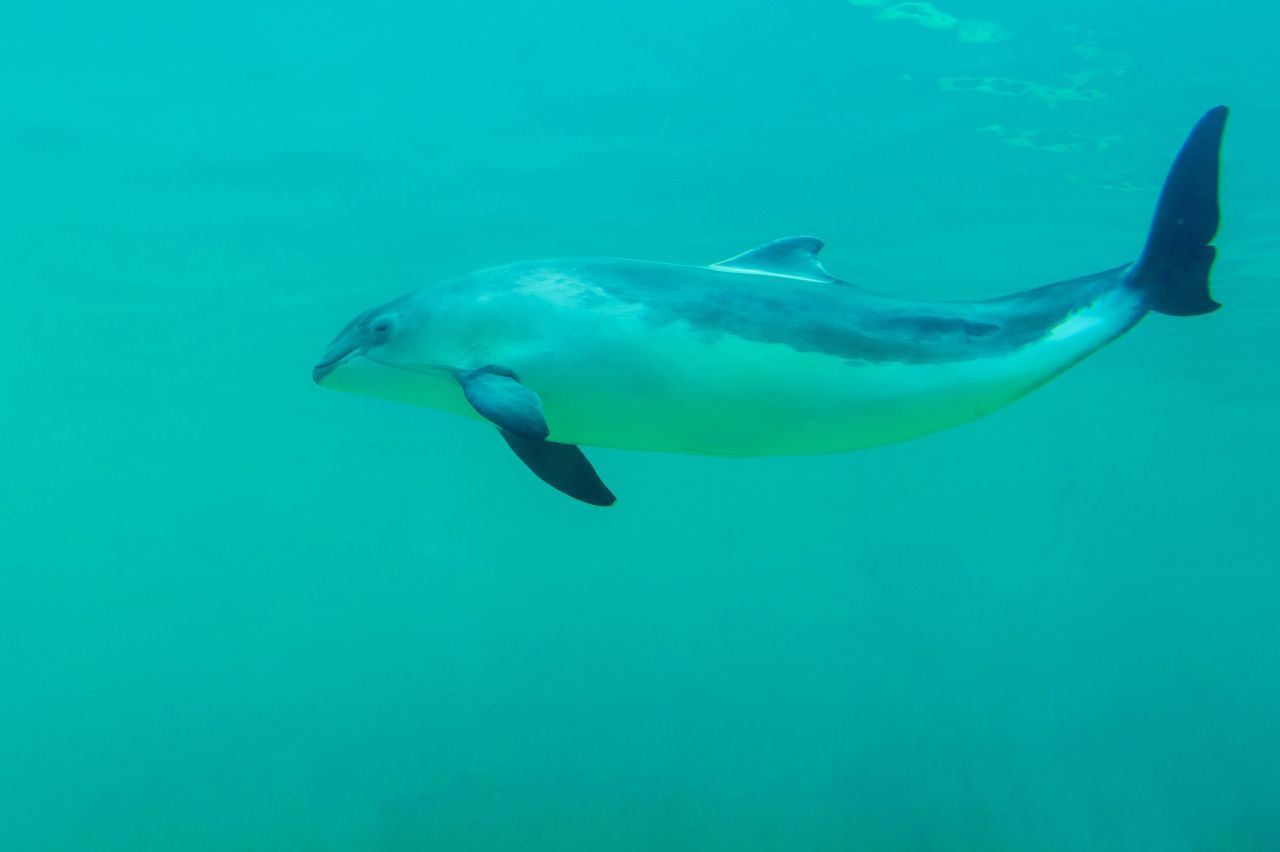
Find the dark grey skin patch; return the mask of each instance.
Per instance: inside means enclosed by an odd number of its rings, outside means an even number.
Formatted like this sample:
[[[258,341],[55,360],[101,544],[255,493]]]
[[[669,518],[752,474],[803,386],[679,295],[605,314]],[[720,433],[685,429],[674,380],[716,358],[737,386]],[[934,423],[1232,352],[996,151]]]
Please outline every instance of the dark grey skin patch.
[[[597,295],[586,297],[581,307],[590,311],[592,298],[641,306],[644,319],[656,327],[685,322],[712,341],[725,334],[753,341],[783,344],[798,351],[828,354],[854,362],[934,363],[1000,356],[1037,341],[1076,310],[1125,285],[1122,267],[998,298],[972,302],[923,302],[899,299],[845,284],[619,259],[575,259],[516,264],[449,281],[447,300],[509,289],[525,275],[553,272],[585,281]]]
[[[852,364],[890,362],[914,364],[951,362],[1004,356],[1041,339],[1074,312],[1092,305],[1108,293],[1133,287],[1124,274],[1128,265],[996,298],[969,302],[928,302],[902,299],[869,291],[842,281],[811,281],[781,276],[611,258],[537,260],[492,268],[430,284],[356,317],[333,343],[326,358],[335,360],[376,335],[372,323],[386,312],[402,311],[419,327],[467,325],[469,315],[481,304],[505,314],[515,300],[543,298],[524,286],[529,280],[563,276],[580,282],[573,310],[612,314],[620,304],[639,307],[641,317],[656,328],[683,323],[708,344],[725,335],[843,358]],[[1147,308],[1140,298],[1129,321],[1117,334],[1137,321]],[[558,329],[523,328],[525,334],[556,336]]]

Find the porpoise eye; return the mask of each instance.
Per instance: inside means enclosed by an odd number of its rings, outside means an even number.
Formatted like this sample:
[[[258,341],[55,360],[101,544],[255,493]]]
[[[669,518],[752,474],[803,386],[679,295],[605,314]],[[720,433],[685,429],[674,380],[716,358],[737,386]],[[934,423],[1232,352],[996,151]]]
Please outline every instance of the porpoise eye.
[[[388,334],[391,329],[391,320],[385,319],[380,319],[374,323],[371,330],[376,335],[380,337]]]

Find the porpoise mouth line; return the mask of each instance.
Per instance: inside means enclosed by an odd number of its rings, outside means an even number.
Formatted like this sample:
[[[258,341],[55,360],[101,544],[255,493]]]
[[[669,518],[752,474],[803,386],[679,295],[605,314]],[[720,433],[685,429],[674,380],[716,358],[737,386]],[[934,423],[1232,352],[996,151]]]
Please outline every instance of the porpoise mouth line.
[[[408,372],[423,374],[430,373],[447,373],[452,375],[458,372],[456,368],[440,364],[405,364],[386,361],[367,355],[363,355],[369,360],[379,365]]]
[[[395,363],[383,360],[371,356],[357,348],[337,357],[316,364],[313,369],[313,381],[318,384],[340,366],[358,357],[363,357],[375,364],[389,368],[417,374],[442,374],[456,375],[458,371],[453,367],[441,364],[407,364]]]
[[[315,369],[331,368],[351,358],[355,353],[352,351],[340,356],[323,361],[315,365]]]
[[[353,348],[335,357],[323,361],[317,364],[313,368],[313,381],[318,384],[338,367],[359,354],[359,348]]]

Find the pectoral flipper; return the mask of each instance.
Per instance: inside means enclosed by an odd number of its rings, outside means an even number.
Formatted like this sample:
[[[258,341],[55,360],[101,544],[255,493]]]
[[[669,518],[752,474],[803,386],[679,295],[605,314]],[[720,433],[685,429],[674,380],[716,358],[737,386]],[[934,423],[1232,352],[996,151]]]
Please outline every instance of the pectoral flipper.
[[[610,506],[617,499],[599,477],[591,463],[576,445],[543,440],[528,439],[500,429],[501,434],[515,453],[529,468],[540,479],[565,494],[594,506]]]
[[[536,476],[559,491],[591,505],[610,506],[617,499],[599,477],[591,463],[577,446],[546,440],[550,432],[539,398],[535,392],[521,384],[513,372],[500,367],[487,367],[458,375],[466,399],[479,414],[497,426],[500,433],[516,454]]]

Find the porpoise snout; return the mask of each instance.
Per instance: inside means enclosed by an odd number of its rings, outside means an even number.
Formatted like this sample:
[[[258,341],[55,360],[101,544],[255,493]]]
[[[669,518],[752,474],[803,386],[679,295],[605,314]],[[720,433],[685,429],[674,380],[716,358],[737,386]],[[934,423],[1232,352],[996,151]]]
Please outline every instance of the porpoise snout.
[[[360,347],[359,343],[352,340],[350,334],[343,334],[332,344],[321,360],[313,369],[313,381],[317,384],[322,384],[323,380],[339,366],[351,357]]]
[[[313,380],[317,385],[322,384],[324,378],[328,376],[336,367],[338,362],[326,363],[317,364],[313,369]]]

